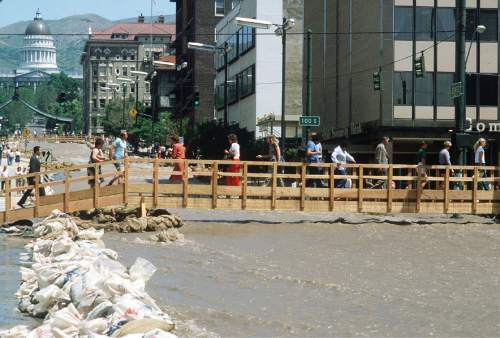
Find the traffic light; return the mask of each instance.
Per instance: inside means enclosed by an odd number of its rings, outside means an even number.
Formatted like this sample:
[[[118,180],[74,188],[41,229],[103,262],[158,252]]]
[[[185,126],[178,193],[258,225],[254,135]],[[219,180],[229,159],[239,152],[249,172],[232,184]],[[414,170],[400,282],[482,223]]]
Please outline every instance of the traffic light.
[[[421,78],[425,76],[425,58],[423,52],[422,55],[415,60],[415,74],[417,78]]]
[[[193,106],[195,107],[199,107],[201,102],[200,101],[200,97],[199,92],[195,92],[194,95]]]
[[[381,72],[379,71],[373,73],[373,86],[375,91],[380,91],[382,86]]]

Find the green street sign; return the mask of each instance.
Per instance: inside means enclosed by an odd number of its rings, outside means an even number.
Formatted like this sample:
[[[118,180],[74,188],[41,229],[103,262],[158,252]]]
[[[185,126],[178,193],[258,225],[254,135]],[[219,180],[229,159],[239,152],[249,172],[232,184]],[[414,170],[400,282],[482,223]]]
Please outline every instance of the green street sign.
[[[462,82],[457,82],[452,84],[450,94],[451,98],[454,99],[462,96],[464,92]]]
[[[302,127],[316,127],[320,126],[320,117],[318,116],[301,116],[299,119],[299,125]]]

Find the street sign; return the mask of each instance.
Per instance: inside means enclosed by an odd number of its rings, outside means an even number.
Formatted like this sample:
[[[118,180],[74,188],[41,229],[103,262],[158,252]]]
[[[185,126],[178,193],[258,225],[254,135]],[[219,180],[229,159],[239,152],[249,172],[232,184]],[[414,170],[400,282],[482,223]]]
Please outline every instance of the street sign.
[[[28,128],[24,128],[23,131],[23,136],[24,138],[28,138],[30,136],[30,132]]]
[[[129,115],[131,118],[135,118],[136,117],[138,113],[136,109],[135,108],[131,108],[129,111]]]
[[[301,116],[299,119],[299,125],[302,127],[316,127],[320,126],[320,117],[318,116]]]
[[[460,97],[464,94],[462,82],[457,82],[452,84],[451,89],[450,95],[452,99],[454,99]]]

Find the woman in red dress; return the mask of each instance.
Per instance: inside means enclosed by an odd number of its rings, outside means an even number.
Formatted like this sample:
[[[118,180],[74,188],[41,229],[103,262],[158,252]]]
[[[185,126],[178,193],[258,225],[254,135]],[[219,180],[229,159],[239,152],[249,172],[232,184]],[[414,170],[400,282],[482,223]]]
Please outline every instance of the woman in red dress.
[[[185,159],[185,149],[184,145],[179,142],[179,137],[175,135],[170,138],[172,142],[172,159],[183,160]],[[174,171],[177,172],[181,172],[183,173],[185,169],[185,166],[183,162],[179,162],[174,164]],[[170,182],[174,183],[178,183],[183,181],[183,177],[182,173],[181,175],[171,175],[170,178]]]

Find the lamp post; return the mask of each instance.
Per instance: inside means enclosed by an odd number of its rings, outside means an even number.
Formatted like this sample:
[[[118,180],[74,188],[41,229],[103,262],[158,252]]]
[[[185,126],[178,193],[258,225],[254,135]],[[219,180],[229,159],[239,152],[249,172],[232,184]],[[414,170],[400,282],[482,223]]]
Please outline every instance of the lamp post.
[[[455,83],[460,85],[462,89],[461,93],[455,97],[455,117],[456,121],[455,136],[455,141],[458,151],[457,165],[466,165],[466,149],[469,142],[469,136],[465,132],[466,100],[466,67],[472,44],[475,38],[486,31],[486,27],[482,25],[478,25],[474,31],[474,35],[466,57],[465,52],[466,14],[466,0],[457,0],[457,14],[456,37],[456,58],[455,62],[456,64]]]
[[[227,128],[228,126],[228,54],[231,49],[229,46],[228,42],[225,42],[222,47],[220,47],[213,45],[194,42],[188,42],[188,48],[190,49],[214,53],[221,50],[224,54],[224,114],[224,127]]]
[[[245,26],[258,29],[269,29],[272,27],[276,28],[274,32],[277,36],[281,36],[282,40],[282,99],[281,106],[282,104],[281,123],[281,153],[284,154],[286,146],[286,51],[287,31],[293,29],[295,26],[295,19],[283,17],[282,23],[278,24],[267,21],[247,18],[237,17],[236,20],[237,24],[241,26]]]
[[[122,121],[122,129],[125,129],[125,124],[126,106],[126,84],[134,82],[133,80],[126,78],[119,77],[117,80],[122,82],[123,98],[123,102]]]
[[[138,112],[139,90],[139,76],[144,76],[144,77],[149,75],[149,73],[141,71],[132,71],[130,72],[132,75],[136,75],[135,88],[135,110]],[[137,127],[138,119],[138,113],[136,116],[136,125]]]

